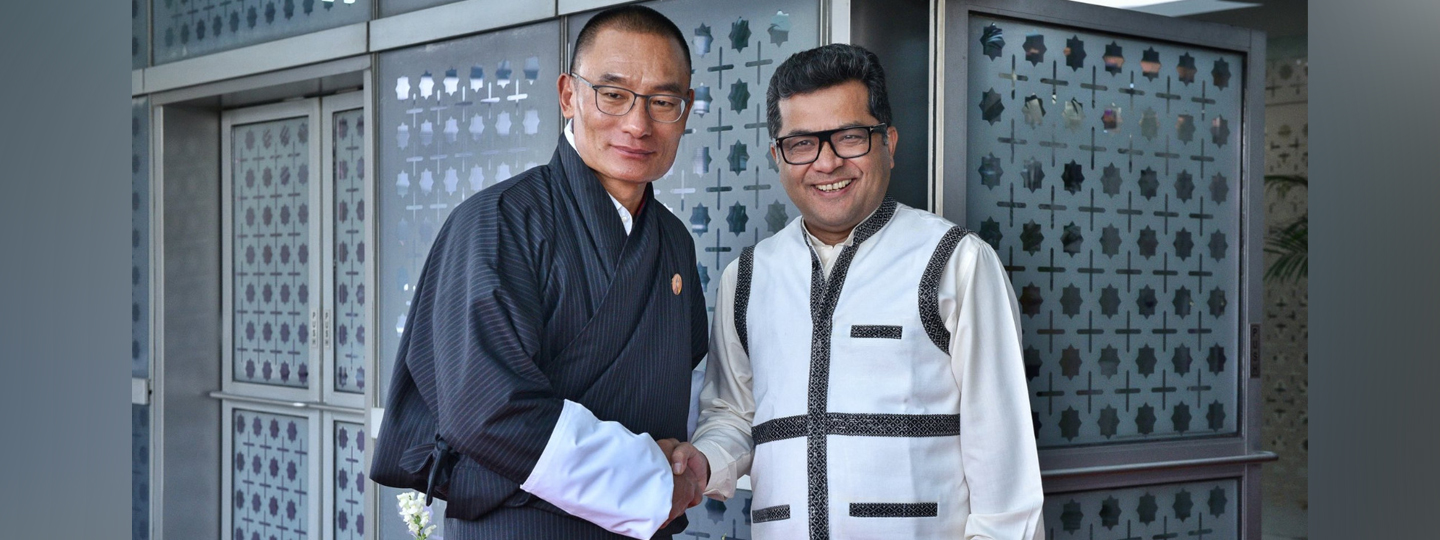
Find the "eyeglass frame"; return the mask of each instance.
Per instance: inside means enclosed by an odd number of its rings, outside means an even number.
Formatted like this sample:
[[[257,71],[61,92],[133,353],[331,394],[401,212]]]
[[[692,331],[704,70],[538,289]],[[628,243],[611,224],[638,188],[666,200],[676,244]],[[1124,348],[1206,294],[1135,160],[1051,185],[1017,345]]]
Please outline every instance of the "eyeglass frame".
[[[777,150],[784,162],[791,165],[808,165],[818,160],[826,143],[830,144],[831,149],[837,158],[844,159],[852,159],[862,157],[873,151],[873,143],[869,137],[879,131],[884,137],[889,123],[882,122],[877,124],[868,126],[850,126],[826,130],[794,134],[772,139],[771,143]],[[832,138],[837,133],[855,129],[867,129],[867,148],[865,152],[852,156],[840,156]],[[790,160],[786,154],[782,143],[786,140],[798,137],[817,137],[819,141],[815,157],[809,161],[797,163]]]
[[[683,119],[691,101],[682,95],[664,93],[650,94],[642,94],[628,88],[614,85],[596,85],[574,72],[569,72],[568,75],[584,83],[591,88],[595,97],[596,110],[609,116],[625,116],[632,111],[636,102],[641,98],[645,98],[646,103],[645,108],[646,115],[653,121],[666,124],[674,124]],[[600,88],[609,88],[623,91],[632,94],[633,98],[623,113],[615,114],[604,111],[599,105],[598,93]],[[650,99],[654,97],[666,97],[675,98],[681,105],[676,119],[668,121],[655,118],[650,108],[651,104]]]

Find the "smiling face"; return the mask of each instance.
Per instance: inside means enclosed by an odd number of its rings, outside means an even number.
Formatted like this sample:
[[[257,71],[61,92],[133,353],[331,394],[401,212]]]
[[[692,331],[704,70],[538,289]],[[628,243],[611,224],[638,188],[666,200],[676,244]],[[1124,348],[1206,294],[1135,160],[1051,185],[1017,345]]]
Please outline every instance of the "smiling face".
[[[827,244],[834,245],[844,241],[852,229],[878,208],[885,196],[898,138],[896,129],[888,126],[883,139],[880,131],[871,135],[870,152],[860,157],[844,159],[837,157],[830,143],[826,142],[813,164],[793,165],[786,163],[772,144],[771,151],[787,193],[802,215],[809,232]],[[880,123],[868,110],[868,90],[859,80],[853,80],[812,92],[794,95],[778,101],[780,116],[779,137],[845,127],[874,125]]]
[[[558,82],[563,117],[573,120],[576,149],[581,158],[595,173],[607,190],[623,200],[619,193],[631,192],[664,175],[673,163],[689,112],[688,108],[679,121],[667,124],[654,121],[647,113],[644,98],[639,98],[624,116],[612,116],[598,110],[595,103],[596,93],[584,82],[562,74]],[[680,47],[669,38],[661,35],[603,28],[596,35],[593,43],[577,61],[574,72],[594,85],[622,87],[641,94],[673,94],[692,99],[693,91],[689,89],[690,76]]]

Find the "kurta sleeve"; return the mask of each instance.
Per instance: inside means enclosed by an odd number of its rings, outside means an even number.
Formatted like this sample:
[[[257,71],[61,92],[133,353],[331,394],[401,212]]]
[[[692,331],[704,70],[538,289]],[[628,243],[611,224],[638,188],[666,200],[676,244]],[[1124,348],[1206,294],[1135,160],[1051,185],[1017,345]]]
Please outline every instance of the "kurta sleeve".
[[[971,234],[961,239],[942,277],[940,309],[951,336],[952,368],[961,392],[961,445],[963,469],[970,493],[970,514],[965,529],[967,539],[1030,540],[1041,527],[1043,494],[1024,369],[1019,311],[1015,296],[999,258],[988,244]],[[953,294],[945,294],[948,287],[953,287]]]
[[[423,352],[434,357],[434,379],[416,384],[433,384],[439,434],[451,448],[556,506],[613,532],[636,538],[649,538],[668,519],[673,483],[666,457],[648,435],[632,433],[619,423],[601,421],[581,404],[561,399],[535,361],[543,325],[543,289],[549,240],[539,212],[507,207],[500,196],[482,206],[457,209],[439,235],[416,295],[414,328],[430,332],[410,339],[411,357]]]
[[[710,352],[707,358],[705,380],[699,399],[699,418],[692,444],[705,455],[710,465],[710,475],[705,494],[720,501],[734,496],[737,479],[749,473],[753,455],[751,428],[755,411],[750,360],[737,334],[734,323],[734,301],[738,262],[731,262],[723,272],[718,290],[710,339]]]

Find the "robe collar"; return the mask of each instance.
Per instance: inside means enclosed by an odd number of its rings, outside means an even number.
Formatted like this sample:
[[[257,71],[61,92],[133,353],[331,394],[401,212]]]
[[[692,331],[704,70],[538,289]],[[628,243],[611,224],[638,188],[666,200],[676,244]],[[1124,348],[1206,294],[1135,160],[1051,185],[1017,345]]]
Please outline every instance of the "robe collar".
[[[595,244],[609,269],[614,269],[629,238],[639,238],[638,234],[652,213],[653,185],[646,183],[639,214],[634,216],[631,234],[627,236],[611,195],[606,191],[593,171],[583,160],[563,134],[557,143],[557,149],[554,161],[558,161],[559,169],[563,178],[560,183],[573,199],[572,203],[586,225],[591,241]]]

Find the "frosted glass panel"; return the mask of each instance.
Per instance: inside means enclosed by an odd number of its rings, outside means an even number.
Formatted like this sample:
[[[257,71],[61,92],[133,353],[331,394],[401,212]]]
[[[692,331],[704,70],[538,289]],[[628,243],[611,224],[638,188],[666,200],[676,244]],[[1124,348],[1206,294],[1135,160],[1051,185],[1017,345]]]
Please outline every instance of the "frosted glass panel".
[[[149,539],[150,485],[150,405],[132,405],[132,532],[132,540],[145,540]]]
[[[148,99],[132,99],[132,196],[131,200],[132,214],[132,277],[132,345],[132,378],[146,378],[149,374],[150,345],[149,341],[150,319],[149,281],[150,277],[150,203],[150,124]]]
[[[364,513],[364,498],[367,487],[366,482],[364,454],[367,441],[362,424],[357,423],[334,422],[334,460],[335,468],[333,472],[334,492],[334,513],[332,517],[335,540],[363,540],[367,525]]]
[[[148,66],[149,52],[149,38],[148,27],[150,11],[150,0],[132,0],[132,37],[131,41],[132,63],[132,69],[140,69]]]
[[[308,118],[301,117],[232,127],[232,177],[233,359],[233,380],[240,382],[309,389],[311,369],[309,362],[310,263],[309,136]]]
[[[431,7],[455,2],[460,0],[380,0],[379,3],[380,12],[382,17],[387,17]]]
[[[769,140],[765,109],[765,93],[775,68],[791,54],[818,46],[818,2],[805,0],[710,2],[689,0],[674,0],[643,3],[670,17],[690,41],[695,102],[672,170],[654,183],[656,198],[690,227],[696,246],[699,279],[712,312],[721,271],[743,249],[775,233],[799,214],[786,195],[768,151]],[[570,25],[572,43],[589,16],[575,17]]]
[[[1244,61],[1238,54],[980,16],[968,20],[971,37],[968,79],[966,225],[995,247],[1007,267],[1021,306],[1025,356],[1039,445],[1053,447],[1237,433],[1239,352],[1240,132]]]
[[[367,291],[365,286],[366,268],[371,258],[365,239],[366,225],[372,209],[366,200],[364,186],[364,153],[366,130],[362,109],[336,112],[333,119],[334,193],[334,222],[330,225],[334,233],[333,309],[334,317],[333,324],[335,373],[334,388],[340,392],[362,394],[368,382],[364,364],[366,343],[373,336],[366,324]]]
[[[154,4],[153,33],[155,64],[163,64],[168,62],[370,20],[371,2],[349,0],[153,0]]]
[[[274,414],[237,408],[232,411],[232,495],[230,499],[232,522],[229,538],[246,539],[254,537],[281,540],[303,540],[312,537],[307,510],[312,501],[308,477],[310,464],[308,418]]]
[[[1155,539],[1239,539],[1239,481],[1232,479],[1215,481],[1160,485],[1132,488],[1060,494],[1047,494],[1043,514],[1046,538],[1053,540],[1122,540]]]
[[[559,23],[548,22],[381,54],[379,58],[379,154],[380,254],[380,358],[381,388],[386,388],[415,284],[438,229],[455,206],[474,193],[532,167],[550,162],[561,131],[555,82],[559,63]]]

